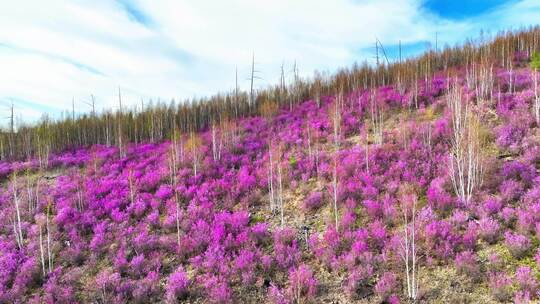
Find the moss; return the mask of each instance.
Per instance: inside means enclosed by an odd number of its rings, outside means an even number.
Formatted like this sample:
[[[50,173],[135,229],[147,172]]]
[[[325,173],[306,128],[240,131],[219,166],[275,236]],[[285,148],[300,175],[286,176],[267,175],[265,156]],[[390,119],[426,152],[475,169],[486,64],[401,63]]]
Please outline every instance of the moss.
[[[257,214],[253,214],[250,218],[251,223],[254,224],[258,223],[265,222],[265,218],[263,213],[255,213]]]
[[[530,64],[531,68],[535,70],[539,70],[540,68],[540,53],[538,52],[534,52],[532,56],[531,55],[531,60]]]
[[[291,168],[296,169],[297,167],[297,160],[295,156],[293,155],[295,154],[291,154],[289,157],[289,164]]]

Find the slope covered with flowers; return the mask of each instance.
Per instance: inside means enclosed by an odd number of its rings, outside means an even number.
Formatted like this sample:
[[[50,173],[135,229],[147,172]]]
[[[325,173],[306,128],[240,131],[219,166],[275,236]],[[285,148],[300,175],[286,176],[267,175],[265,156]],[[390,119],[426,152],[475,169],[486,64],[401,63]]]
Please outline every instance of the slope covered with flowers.
[[[408,302],[405,258],[405,233],[414,233],[419,302],[494,302],[538,300],[540,217],[540,166],[539,125],[534,115],[535,79],[525,56],[516,56],[514,70],[491,67],[488,92],[483,92],[468,68],[438,75],[409,87],[392,86],[358,90],[346,96],[335,95],[303,102],[292,109],[284,108],[263,117],[246,118],[223,127],[161,143],[129,145],[123,154],[114,147],[96,146],[50,157],[46,171],[35,161],[0,164],[2,182],[0,205],[0,303],[180,303],[265,303],[345,303]],[[459,199],[452,182],[452,141],[455,124],[448,102],[451,89],[457,87],[463,104],[477,117],[476,129],[481,146],[481,179],[469,200]]]

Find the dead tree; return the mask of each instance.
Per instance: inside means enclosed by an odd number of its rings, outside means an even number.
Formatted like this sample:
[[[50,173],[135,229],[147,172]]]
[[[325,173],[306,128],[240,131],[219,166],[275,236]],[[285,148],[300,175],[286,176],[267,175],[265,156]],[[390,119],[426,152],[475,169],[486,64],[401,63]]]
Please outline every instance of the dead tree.
[[[534,78],[534,92],[535,96],[534,103],[534,114],[537,126],[540,126],[540,98],[538,92],[538,74],[536,68],[533,72]]]
[[[75,107],[74,96],[72,99],[72,121],[75,121]]]
[[[273,146],[271,140],[269,143],[269,161],[268,180],[269,196],[270,206],[270,210],[274,215],[276,208],[276,198],[274,186],[274,172],[273,151]]]
[[[16,186],[17,182],[17,180],[16,173],[13,174],[12,183],[13,200],[14,204],[16,213],[15,215],[15,219],[13,223],[13,227],[17,244],[20,250],[21,249],[22,249],[24,242],[21,221],[21,214],[18,195]]]
[[[45,276],[47,272],[46,271],[45,258],[43,242],[42,223],[38,221],[39,235],[39,240],[40,256],[40,260],[42,268],[42,272],[43,276]]]
[[[9,145],[9,151],[10,157],[13,157],[14,156],[15,146],[15,138],[14,119],[14,106],[12,101],[10,111],[10,122]]]
[[[254,56],[254,52],[252,55],[252,60],[250,78],[250,90],[249,101],[249,105],[250,109],[253,105],[254,106],[255,101],[254,88],[254,80],[257,79],[263,79],[257,76],[256,77],[256,73],[259,73],[260,71],[255,70],[255,65]]]
[[[191,154],[192,158],[192,163],[193,167],[194,175],[197,175],[198,170],[198,166],[200,155],[199,149],[202,143],[202,141],[198,135],[194,132],[193,131],[190,133],[190,137],[186,145],[187,145],[188,150]]]
[[[178,162],[178,150],[179,132],[175,129],[174,129],[172,137],[171,145],[169,155],[170,178],[171,188],[173,189],[176,211],[176,219],[177,241],[178,245],[180,245],[180,200],[178,191],[176,188],[177,184]]]
[[[125,155],[122,138],[122,113],[123,111],[122,106],[121,91],[119,86],[118,91],[119,111],[117,112],[118,130],[117,140],[118,144],[119,152],[120,157],[124,157]]]
[[[373,133],[373,136],[375,144],[380,145],[383,143],[383,113],[378,104],[376,98],[375,93],[372,92],[370,96],[370,106],[371,114],[370,116]]]
[[[48,260],[47,258],[48,264],[48,269],[49,273],[51,273],[54,267],[53,262],[54,257],[52,251],[52,246],[51,235],[50,230],[51,232],[50,223],[50,214],[52,206],[52,202],[47,203],[46,212],[46,219],[47,239],[47,254]]]
[[[280,214],[281,226],[283,227],[285,224],[284,215],[283,184],[282,160],[283,158],[283,150],[282,146],[278,146],[278,153],[279,157],[277,161],[277,166],[278,190],[279,188],[278,195],[278,202],[280,210]]]
[[[132,169],[129,169],[128,176],[128,181],[130,196],[130,204],[133,205],[135,201],[136,190],[135,187],[135,180],[134,176],[133,171]]]
[[[218,145],[216,135],[216,125],[215,121],[213,121],[211,126],[212,144],[212,152],[213,160],[216,161],[218,160]]]
[[[279,90],[280,104],[283,104],[285,100],[286,98],[287,100],[287,92],[285,82],[285,78],[284,65],[283,62],[281,66],[280,83]],[[292,110],[292,99],[289,98],[289,109]]]
[[[334,147],[333,168],[333,205],[334,209],[335,225],[337,231],[338,229],[338,209],[337,205],[338,197],[338,174],[337,170],[338,164],[338,159],[340,147],[341,125],[341,105],[343,97],[341,91],[337,97],[334,104],[334,108],[331,113],[330,113],[333,125],[333,143]]]

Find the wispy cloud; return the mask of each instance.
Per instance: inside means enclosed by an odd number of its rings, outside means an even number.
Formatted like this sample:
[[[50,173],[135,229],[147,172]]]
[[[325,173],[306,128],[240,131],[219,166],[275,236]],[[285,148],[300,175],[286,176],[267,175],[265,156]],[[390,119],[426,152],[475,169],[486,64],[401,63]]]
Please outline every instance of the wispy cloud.
[[[235,68],[239,71],[242,87],[247,89],[250,60],[253,52],[262,79],[256,85],[261,87],[278,82],[280,66],[284,63],[288,72],[297,61],[302,76],[310,76],[315,70],[330,71],[349,64],[366,60],[373,62],[375,37],[380,39],[387,49],[390,61],[398,58],[397,44],[401,40],[403,57],[418,54],[434,43],[436,32],[439,38],[439,45],[457,43],[468,37],[476,37],[481,29],[491,29],[493,33],[505,28],[531,25],[540,19],[540,4],[535,0],[509,1],[486,9],[474,10],[459,18],[440,14],[430,6],[433,1],[407,0],[397,2],[392,0],[300,0],[292,1],[282,0],[266,1],[240,0],[210,1],[166,0],[157,2],[152,0],[82,1],[23,1],[3,3],[0,21],[0,102],[9,98],[31,102],[35,110],[24,117],[31,120],[39,117],[41,111],[52,114],[71,109],[71,99],[75,98],[78,112],[91,110],[85,103],[94,94],[99,108],[116,107],[118,86],[122,89],[125,104],[140,104],[141,98],[168,101],[212,94],[233,89]]]
[[[28,54],[40,56],[44,57],[48,59],[65,63],[72,65],[80,69],[81,71],[88,72],[103,76],[107,76],[95,68],[91,66],[78,62],[73,59],[52,53],[49,53],[45,51],[34,49],[28,49],[19,47],[12,45],[0,43],[0,48],[4,48],[18,54]]]
[[[130,0],[118,0],[118,2],[125,11],[125,12],[128,16],[130,20],[134,21],[148,27],[152,25],[152,22],[150,18],[144,12],[140,10],[134,2]]]

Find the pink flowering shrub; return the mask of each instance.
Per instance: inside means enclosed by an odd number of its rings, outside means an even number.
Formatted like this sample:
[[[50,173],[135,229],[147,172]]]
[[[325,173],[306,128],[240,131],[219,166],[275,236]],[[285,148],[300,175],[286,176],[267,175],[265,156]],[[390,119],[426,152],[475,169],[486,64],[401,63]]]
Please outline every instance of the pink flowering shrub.
[[[512,281],[506,274],[502,273],[493,273],[489,275],[489,287],[491,294],[497,301],[501,302],[505,302],[509,300],[512,296]]]
[[[274,245],[275,257],[277,265],[284,269],[287,269],[294,266],[299,262],[301,254],[299,248],[298,242],[296,238],[296,232],[292,229],[287,228],[280,230],[276,230],[274,233]]]
[[[480,280],[480,268],[476,256],[473,252],[469,251],[465,251],[456,255],[455,262],[456,269],[461,273],[466,276],[476,281]]]
[[[499,234],[500,226],[498,222],[492,218],[488,217],[487,217],[480,219],[478,224],[479,234],[482,239],[487,242],[491,244],[496,242],[499,236]]]
[[[521,290],[533,294],[538,290],[538,283],[533,273],[531,268],[527,266],[522,266],[518,267],[515,273],[515,280],[519,286]]]
[[[188,294],[188,290],[190,283],[190,281],[182,267],[179,267],[176,271],[172,273],[169,277],[165,288],[166,292],[165,291],[167,301],[171,303],[175,303],[183,298]]]
[[[324,204],[323,197],[323,193],[319,191],[316,191],[309,194],[304,201],[302,206],[304,210],[309,211],[314,211],[318,209]]]
[[[531,246],[531,242],[526,236],[508,231],[505,234],[505,244],[509,250],[512,255],[517,258],[524,256]]]
[[[375,286],[375,290],[376,294],[384,300],[387,299],[393,295],[393,293],[397,291],[398,285],[397,277],[394,273],[390,272],[384,272],[377,282]]]
[[[315,300],[318,288],[318,281],[314,276],[310,268],[302,263],[298,268],[294,269],[289,272],[289,286],[286,292],[290,299],[294,303],[309,303]]]

